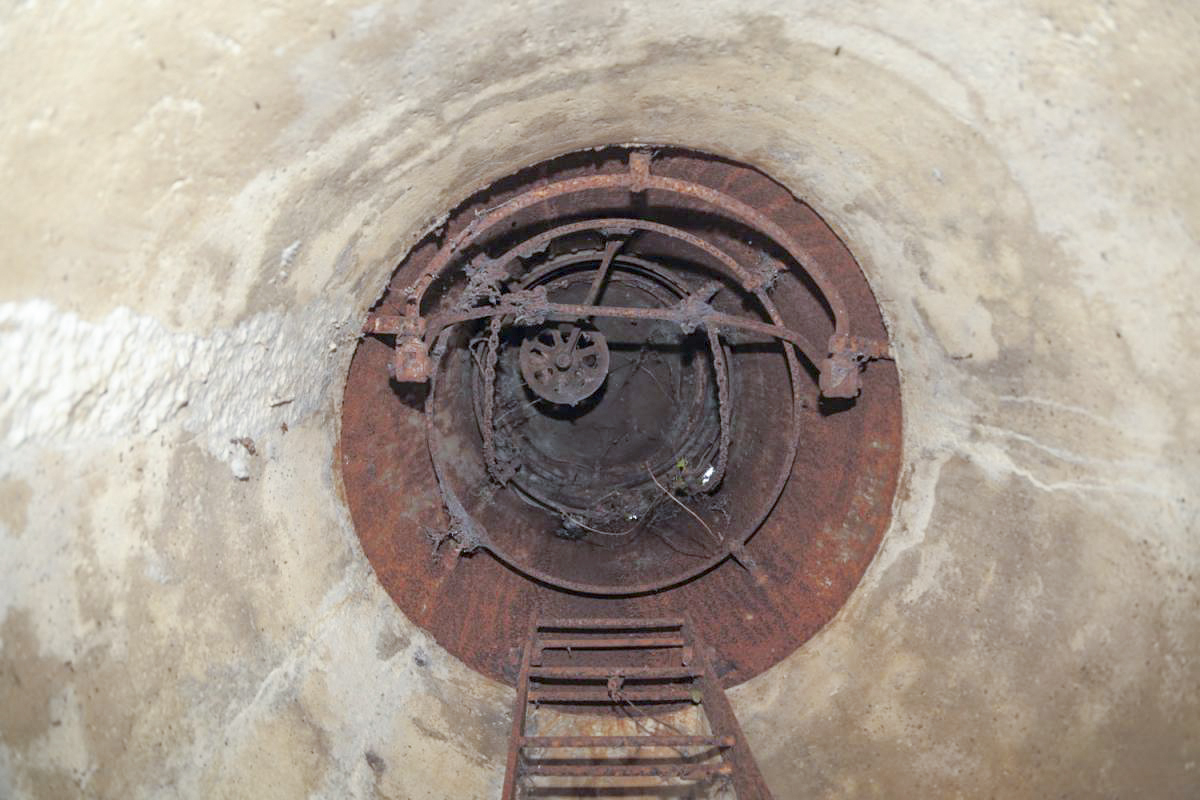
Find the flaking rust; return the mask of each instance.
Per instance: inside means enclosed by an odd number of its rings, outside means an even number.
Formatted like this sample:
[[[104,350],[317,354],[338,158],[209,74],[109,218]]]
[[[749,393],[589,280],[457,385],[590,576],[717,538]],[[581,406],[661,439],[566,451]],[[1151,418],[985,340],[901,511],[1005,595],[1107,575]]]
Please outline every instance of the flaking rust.
[[[717,646],[713,667],[727,686],[772,665],[814,633],[840,607],[870,561],[889,518],[900,455],[899,385],[878,308],[851,254],[815,212],[761,173],[725,160],[667,148],[656,153],[615,149],[571,156],[469,200],[447,218],[444,234],[419,244],[401,265],[376,312],[368,316],[345,391],[341,463],[349,508],[365,551],[385,588],[407,614],[472,667],[512,682],[514,646],[525,632],[517,622],[536,610],[568,616],[639,616],[692,611],[700,635]],[[628,435],[603,432],[588,421],[634,385]],[[543,455],[528,425],[552,426],[559,418],[580,430]],[[476,556],[452,564],[430,562],[428,533]],[[635,445],[651,436],[668,438],[680,455],[642,462]],[[590,467],[607,449],[630,459],[624,472]],[[659,343],[631,350],[626,333],[658,330]],[[641,297],[638,281],[668,287],[652,302]],[[574,284],[555,277],[564,270],[586,270]],[[580,447],[579,468],[563,449],[563,442]],[[852,496],[863,479],[874,488],[869,498]],[[541,482],[529,483],[533,467],[550,470]],[[678,340],[696,355],[670,355]],[[659,425],[645,422],[656,409],[665,414]],[[589,479],[610,488],[590,494]],[[545,277],[526,281],[543,264]]]
[[[858,375],[866,361],[887,357],[886,342],[868,341],[848,333],[852,322],[840,293],[803,246],[778,225],[752,207],[712,187],[676,179],[653,176],[650,171],[651,156],[643,151],[632,151],[627,172],[569,179],[528,190],[476,217],[462,233],[438,251],[426,272],[404,292],[408,299],[403,319],[372,317],[364,327],[364,332],[396,336],[392,375],[401,382],[425,382],[434,368],[427,354],[418,352],[417,342],[427,329],[433,334],[447,326],[478,318],[480,314],[526,318],[528,314],[496,291],[497,276],[505,274],[509,259],[537,254],[552,240],[546,233],[514,248],[499,259],[485,258],[482,268],[478,262],[462,266],[474,284],[486,286],[494,307],[443,317],[429,326],[421,315],[421,301],[430,285],[454,265],[453,256],[522,209],[562,196],[601,189],[622,188],[637,194],[652,188],[699,199],[725,214],[755,227],[778,242],[815,284],[834,317],[834,332],[829,339],[826,358],[820,358],[815,348],[793,332],[778,327],[774,330],[726,315],[717,315],[697,297],[690,297],[668,317],[685,327],[722,326],[770,334],[797,347],[809,363],[821,371],[820,389],[827,398],[852,399],[862,390]],[[716,258],[749,293],[767,286],[775,279],[776,272],[761,269],[761,262],[747,269],[710,244],[678,229],[669,233],[689,241]],[[639,228],[666,230],[666,226],[632,220],[596,220],[556,228],[550,233],[562,235],[590,225],[601,232],[616,231],[623,236]],[[541,313],[580,319],[600,313],[617,315],[633,313],[632,309],[603,309],[590,303],[571,309],[563,307],[540,309]],[[467,293],[472,300],[482,294],[480,286]]]

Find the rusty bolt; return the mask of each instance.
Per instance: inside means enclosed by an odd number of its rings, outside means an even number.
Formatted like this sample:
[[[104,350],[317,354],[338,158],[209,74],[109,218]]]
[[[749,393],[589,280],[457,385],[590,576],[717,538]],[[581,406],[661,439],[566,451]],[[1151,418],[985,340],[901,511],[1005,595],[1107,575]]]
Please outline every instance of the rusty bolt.
[[[859,373],[860,366],[858,362],[842,354],[836,354],[822,362],[819,380],[819,387],[822,395],[828,398],[838,398],[851,399],[857,397],[861,388]]]
[[[636,193],[645,191],[650,177],[650,167],[651,155],[646,152],[635,151],[630,154],[629,163],[632,179],[629,190]]]
[[[861,389],[860,372],[868,361],[883,358],[890,358],[889,349],[886,341],[879,341],[843,334],[835,334],[829,341],[829,358],[823,360],[820,369],[819,385],[822,395],[829,398],[852,399],[858,396]]]
[[[428,380],[432,372],[433,365],[426,350],[425,344],[420,338],[409,336],[398,336],[391,364],[393,376],[397,382],[406,383],[422,383]]]

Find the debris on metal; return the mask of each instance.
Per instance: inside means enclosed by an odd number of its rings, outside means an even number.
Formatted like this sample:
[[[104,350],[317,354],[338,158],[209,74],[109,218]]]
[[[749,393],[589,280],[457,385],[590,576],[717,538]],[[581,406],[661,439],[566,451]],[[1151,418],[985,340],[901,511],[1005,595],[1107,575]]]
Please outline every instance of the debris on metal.
[[[575,408],[602,387],[610,370],[609,348],[602,332],[587,329],[589,319],[661,320],[676,323],[686,335],[701,327],[705,331],[718,389],[719,443],[715,460],[680,477],[680,485],[691,492],[715,490],[725,478],[731,432],[730,363],[720,344],[721,333],[734,331],[770,337],[795,348],[819,374],[818,385],[826,398],[853,399],[861,392],[860,372],[870,360],[887,356],[887,344],[848,334],[852,321],[841,295],[817,265],[803,262],[804,249],[782,230],[743,203],[708,186],[653,175],[648,154],[633,151],[628,172],[562,180],[517,195],[475,221],[438,251],[427,270],[404,293],[407,300],[404,316],[371,315],[363,330],[396,337],[392,374],[398,382],[425,382],[440,365],[426,354],[432,340],[454,326],[485,319],[490,328],[482,361],[482,385],[478,400],[482,423],[482,448],[490,477],[505,486],[513,476],[497,457],[495,437],[496,363],[503,328],[522,328],[519,362],[524,382],[532,394],[551,403]],[[834,331],[821,352],[801,334],[779,323],[779,313],[765,287],[772,277],[758,264],[746,267],[716,245],[679,227],[644,219],[603,217],[559,225],[511,245],[502,255],[477,257],[464,268],[468,279],[463,299],[447,312],[422,314],[422,300],[430,286],[454,268],[453,254],[464,251],[521,209],[550,199],[602,188],[622,188],[634,193],[654,189],[699,199],[744,223],[756,223],[795,259],[817,288],[822,300],[833,312]],[[646,308],[605,305],[599,302],[615,258],[630,236],[642,231],[661,234],[707,256],[758,305],[772,323],[719,311],[710,302],[726,286],[719,280],[706,280],[671,307]],[[583,303],[551,302],[544,285],[507,291],[501,287],[519,272],[516,263],[547,252],[552,243],[576,234],[597,234],[603,239],[601,256]],[[706,570],[754,532],[749,530],[729,538],[729,544],[703,557],[684,574],[614,587],[564,580],[512,554],[499,540],[488,543],[494,553],[536,578],[570,589],[599,593],[637,593],[656,590]],[[542,504],[561,513],[565,521],[602,533],[598,526],[614,522],[604,509],[572,509],[541,497]],[[800,371],[789,351],[792,435],[798,437]],[[779,464],[783,482],[792,469],[790,458]],[[625,516],[647,516],[653,508],[644,506]]]
[[[768,666],[813,633],[840,606],[868,563],[889,517],[899,466],[898,378],[878,309],[851,255],[814,212],[756,170],[686,150],[611,148],[597,156],[576,154],[512,177],[469,200],[409,254],[366,322],[344,395],[340,469],[356,529],[381,582],[407,613],[471,666],[512,683],[510,644],[523,633],[516,617],[537,607],[568,609],[585,617],[702,608],[696,623],[718,649],[718,680],[735,683]],[[744,601],[757,609],[749,620],[738,611]]]
[[[581,325],[576,324],[564,328],[543,327],[525,336],[520,353],[521,372],[529,388],[540,397],[553,403],[574,406],[594,394],[606,379],[610,361],[606,338],[598,331],[585,331]]]
[[[595,780],[636,777],[656,779],[657,785],[707,787],[718,781],[729,784],[738,800],[770,800],[771,796],[728,700],[714,677],[707,648],[698,640],[688,617],[664,618],[537,619],[532,623],[520,666],[502,800],[515,800],[529,789],[538,797],[554,790],[545,779],[586,777]],[[530,713],[544,705],[629,716],[639,728],[639,735],[529,735]],[[708,732],[700,735],[676,732],[656,716],[681,707],[694,707],[703,714]],[[635,788],[652,794],[653,788],[644,782]],[[592,790],[603,793],[603,784],[591,783]],[[632,791],[627,783],[619,791]]]
[[[635,150],[630,156],[630,172],[569,179],[535,188],[506,202],[480,218],[440,250],[422,276],[406,292],[405,324],[392,320],[370,319],[364,331],[383,334],[395,329],[397,353],[396,368],[397,380],[420,382],[428,379],[433,364],[415,358],[411,342],[415,332],[427,328],[421,316],[421,302],[432,283],[451,267],[454,254],[470,246],[492,228],[532,204],[575,193],[601,189],[623,188],[640,193],[651,188],[699,199],[771,237],[786,250],[817,287],[834,316],[834,331],[826,348],[827,358],[817,358],[815,349],[796,334],[782,329],[768,334],[795,345],[821,373],[821,389],[831,397],[854,398],[862,387],[854,376],[866,361],[886,357],[887,343],[869,342],[862,348],[850,350],[849,314],[839,292],[803,247],[775,223],[751,207],[711,187],[671,178],[660,178],[651,174],[649,154]],[[540,253],[553,238],[589,228],[596,230],[656,230],[689,242],[716,258],[748,292],[767,287],[774,279],[774,271],[761,269],[761,263],[746,269],[708,243],[682,231],[641,220],[604,220],[564,225],[518,246],[481,268],[473,264],[468,298],[493,299],[495,308],[482,315],[513,313],[514,309],[495,288],[497,274],[502,274],[512,258]],[[701,301],[691,298],[677,310],[674,318],[682,325],[694,327],[714,322],[742,328],[747,324],[724,316],[719,323]],[[546,312],[582,318],[600,312],[590,302],[574,309],[548,308]],[[480,317],[469,313],[440,320],[432,329]],[[607,314],[631,311],[627,309],[606,309]],[[766,333],[768,328],[760,327],[757,332]],[[596,280],[603,280],[603,269]]]

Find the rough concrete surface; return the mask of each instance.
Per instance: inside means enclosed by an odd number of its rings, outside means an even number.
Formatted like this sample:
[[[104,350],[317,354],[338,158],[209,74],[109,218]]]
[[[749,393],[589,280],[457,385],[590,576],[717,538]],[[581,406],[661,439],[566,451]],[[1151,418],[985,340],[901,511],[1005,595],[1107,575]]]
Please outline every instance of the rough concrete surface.
[[[339,393],[361,315],[407,247],[448,207],[498,176],[563,151],[611,142],[677,143],[727,154],[760,166],[814,204],[859,256],[892,328],[904,384],[906,465],[894,523],[872,568],[844,611],[802,650],[731,694],[777,797],[1194,797],[1200,794],[1200,629],[1197,600],[1200,373],[1196,365],[1200,172],[1200,9],[1185,2],[763,2],[547,2],[202,4],[18,2],[0,17],[0,453],[0,797],[287,797],[490,798],[498,795],[512,692],[470,672],[404,619],[379,588],[356,543],[332,467]]]

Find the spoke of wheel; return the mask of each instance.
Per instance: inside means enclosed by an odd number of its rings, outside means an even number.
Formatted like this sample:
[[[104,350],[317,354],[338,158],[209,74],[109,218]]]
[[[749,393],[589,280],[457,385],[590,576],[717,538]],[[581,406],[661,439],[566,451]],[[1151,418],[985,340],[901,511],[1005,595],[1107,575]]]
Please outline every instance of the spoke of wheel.
[[[607,243],[600,265],[591,285],[587,296],[584,302],[585,305],[595,305],[608,274],[612,263],[617,253],[625,243],[625,239],[614,239]]]
[[[584,302],[585,305],[595,305],[616,254],[625,243],[624,239],[615,239],[607,242],[601,262]],[[573,351],[582,332],[582,326],[578,324],[573,329],[566,349],[569,354]]]

